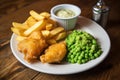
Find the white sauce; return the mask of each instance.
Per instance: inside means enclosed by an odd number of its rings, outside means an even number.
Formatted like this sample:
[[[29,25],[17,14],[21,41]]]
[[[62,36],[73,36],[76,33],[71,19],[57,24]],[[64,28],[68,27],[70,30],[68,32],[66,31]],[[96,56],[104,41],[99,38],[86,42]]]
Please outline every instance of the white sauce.
[[[75,14],[72,10],[66,9],[61,9],[56,12],[56,16],[63,18],[69,18],[75,16]]]

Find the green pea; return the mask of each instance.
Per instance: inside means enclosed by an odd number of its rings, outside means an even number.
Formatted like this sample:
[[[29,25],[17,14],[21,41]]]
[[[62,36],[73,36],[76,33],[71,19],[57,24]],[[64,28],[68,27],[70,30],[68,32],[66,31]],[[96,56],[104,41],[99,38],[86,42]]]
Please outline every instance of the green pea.
[[[81,62],[84,63],[87,61],[84,59],[82,59]]]
[[[75,62],[72,58],[71,63],[75,63]]]
[[[90,57],[91,61],[92,60],[96,58],[93,56]]]
[[[93,39],[92,42],[94,44],[96,44],[97,43],[95,39]]]
[[[85,54],[85,58],[88,59],[89,58],[88,54]]]
[[[99,57],[101,55],[102,51],[101,50],[97,51],[96,55],[97,54]]]
[[[92,45],[91,48],[93,50],[95,50],[96,46],[94,45]]]
[[[84,47],[83,45],[82,50],[85,50],[85,46]]]
[[[80,51],[80,48],[78,46],[75,51],[76,52]]]
[[[98,56],[99,58],[99,54],[96,53],[96,54],[93,55],[97,58]]]
[[[92,56],[94,55],[91,53],[89,53],[90,58]]]
[[[83,50],[80,55],[81,56],[83,57],[85,53]]]
[[[74,55],[71,55],[72,60],[74,57]]]
[[[75,45],[74,44],[70,46],[71,49],[75,48]]]
[[[95,52],[94,51],[92,48],[90,51],[91,54]]]
[[[75,56],[74,61],[77,62],[77,57],[76,58]]]
[[[82,64],[82,63],[79,59],[77,62],[78,64]]]
[[[79,56],[78,59],[81,60],[82,58],[82,56]]]

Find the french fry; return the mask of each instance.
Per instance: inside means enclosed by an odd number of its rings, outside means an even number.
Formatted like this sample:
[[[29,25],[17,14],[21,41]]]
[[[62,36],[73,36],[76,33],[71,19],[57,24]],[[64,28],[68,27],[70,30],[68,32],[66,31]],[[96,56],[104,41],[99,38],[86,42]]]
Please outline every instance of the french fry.
[[[24,23],[28,25],[30,27],[34,25],[37,21],[31,16],[29,17],[28,18]]]
[[[56,40],[58,41],[64,39],[66,37],[67,33],[65,31],[63,32],[62,32],[57,35],[56,36]]]
[[[47,30],[43,30],[41,31],[43,35],[45,38],[49,38],[50,33],[51,32]]]
[[[57,25],[57,22],[49,18],[47,19],[47,23],[51,23],[54,27],[57,27],[58,23]]]
[[[44,12],[40,13],[40,15],[45,17],[46,18],[50,18],[50,14],[47,12]]]
[[[54,29],[50,31],[50,37],[52,37],[65,30],[64,29],[63,27],[58,27],[54,28]]]
[[[30,13],[30,15],[34,18],[39,21],[39,20],[43,20],[45,17],[40,15],[36,12],[33,10],[31,10]]]
[[[17,28],[11,27],[12,32],[18,35],[19,35],[23,36],[23,33],[24,31]]]
[[[46,30],[50,30],[49,31],[53,29],[53,24],[49,23],[47,23],[46,26]]]
[[[16,23],[18,22],[12,22],[13,27],[24,30],[29,28],[26,24]]]
[[[40,30],[41,30],[45,28],[46,21],[44,20],[40,20],[40,21],[36,23],[24,32],[25,37],[26,36],[30,35],[33,31]]]
[[[18,36],[17,35],[16,40],[20,42],[21,41],[27,38],[27,37],[22,36]]]

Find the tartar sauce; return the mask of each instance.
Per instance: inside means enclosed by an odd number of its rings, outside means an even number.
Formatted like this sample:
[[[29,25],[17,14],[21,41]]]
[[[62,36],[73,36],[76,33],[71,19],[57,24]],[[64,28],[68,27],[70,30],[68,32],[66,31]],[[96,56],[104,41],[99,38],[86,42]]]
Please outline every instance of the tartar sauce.
[[[66,9],[61,9],[56,12],[56,16],[63,18],[69,18],[75,16],[75,14],[72,10]]]

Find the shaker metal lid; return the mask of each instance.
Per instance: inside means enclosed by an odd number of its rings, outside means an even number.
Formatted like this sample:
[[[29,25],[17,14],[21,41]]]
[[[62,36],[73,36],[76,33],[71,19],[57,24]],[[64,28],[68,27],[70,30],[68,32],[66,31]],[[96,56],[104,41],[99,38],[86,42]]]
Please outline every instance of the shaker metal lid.
[[[103,0],[99,0],[95,6],[93,8],[94,11],[101,12],[105,12],[109,11],[109,7],[105,5],[104,1]]]

